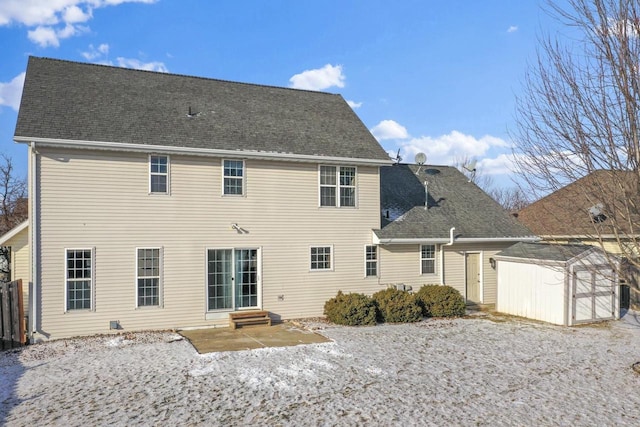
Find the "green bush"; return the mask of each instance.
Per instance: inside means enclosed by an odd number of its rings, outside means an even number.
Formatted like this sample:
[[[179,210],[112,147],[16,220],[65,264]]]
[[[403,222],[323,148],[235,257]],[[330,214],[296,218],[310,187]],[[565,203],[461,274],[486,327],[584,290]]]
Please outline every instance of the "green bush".
[[[409,293],[405,291],[398,290],[393,288],[390,288],[374,293],[372,297],[378,309],[378,319],[384,322],[403,323],[416,322],[422,320],[422,310],[416,300],[415,295]]]
[[[442,285],[425,285],[420,288],[416,295],[418,302],[422,309],[422,315],[429,317],[456,317],[465,315],[465,303],[464,299],[458,291],[450,286]]]
[[[363,294],[356,293],[344,294],[340,290],[336,296],[325,302],[324,313],[331,322],[342,325],[356,326],[361,325],[376,325],[376,308],[375,304],[371,298]]]

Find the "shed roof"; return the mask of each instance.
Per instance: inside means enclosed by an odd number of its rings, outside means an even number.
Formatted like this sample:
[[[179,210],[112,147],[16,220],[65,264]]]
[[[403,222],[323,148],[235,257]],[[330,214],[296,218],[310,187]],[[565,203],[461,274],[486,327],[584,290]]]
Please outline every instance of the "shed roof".
[[[42,58],[29,57],[23,92],[14,138],[22,143],[34,138],[62,141],[102,142],[202,149],[231,150],[373,160],[388,163],[388,155],[340,95],[253,84],[240,83],[204,78]]]
[[[588,251],[598,250],[598,248],[589,245],[575,244],[566,244],[544,243],[538,242],[534,243],[526,242],[518,242],[495,255],[501,257],[506,257],[527,259],[557,261],[568,261]]]
[[[380,239],[448,239],[450,228],[455,227],[455,233],[458,238],[481,239],[512,239],[533,238],[532,233],[505,210],[485,192],[454,167],[398,164],[381,168],[381,205],[383,217],[382,229],[374,231]],[[428,181],[428,209],[424,209],[426,194],[423,182]]]

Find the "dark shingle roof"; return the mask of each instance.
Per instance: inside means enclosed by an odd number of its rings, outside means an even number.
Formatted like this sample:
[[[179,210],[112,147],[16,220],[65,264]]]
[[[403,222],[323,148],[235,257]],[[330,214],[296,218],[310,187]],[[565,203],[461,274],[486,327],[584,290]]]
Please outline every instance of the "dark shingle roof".
[[[374,231],[379,238],[418,239],[448,239],[450,227],[456,227],[455,234],[461,238],[485,239],[531,237],[532,233],[475,184],[471,182],[456,168],[443,166],[421,166],[400,164],[381,168],[381,205],[383,217],[383,229]],[[429,210],[424,209],[425,191],[423,183],[428,180]],[[419,171],[419,177],[415,174]]]
[[[562,236],[579,236],[603,234],[614,234],[614,225],[620,233],[633,233],[632,225],[640,223],[637,177],[632,172],[622,171],[598,170],[554,192],[522,209],[518,213],[518,220],[539,235]],[[590,212],[590,208],[598,206],[604,215],[595,222]]]
[[[137,144],[204,149],[241,150],[388,161],[387,154],[340,95],[250,84],[41,58],[30,57],[15,134],[16,138],[33,138]],[[188,118],[189,108],[197,116]]]
[[[580,255],[589,250],[598,250],[597,248],[588,245],[572,244],[529,243],[523,242],[519,242],[498,253],[497,256],[527,259],[559,261],[567,261]]]

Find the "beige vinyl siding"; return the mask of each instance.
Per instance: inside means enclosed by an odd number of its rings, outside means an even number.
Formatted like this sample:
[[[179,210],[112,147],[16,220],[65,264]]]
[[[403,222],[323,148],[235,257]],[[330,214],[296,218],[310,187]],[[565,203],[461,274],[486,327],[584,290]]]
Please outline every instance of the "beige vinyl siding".
[[[364,245],[371,244],[371,229],[379,227],[379,168],[357,166],[357,208],[320,208],[318,200],[318,164],[245,160],[246,193],[243,197],[222,195],[221,158],[170,155],[170,195],[148,194],[148,154],[103,152],[97,156],[89,151],[68,151],[40,148],[39,170],[41,234],[42,329],[53,338],[107,332],[110,320],[118,320],[125,330],[194,327],[228,323],[225,314],[217,320],[206,320],[206,248],[259,248],[261,253],[262,307],[281,319],[322,315],[324,302],[340,290],[371,293],[378,289],[378,278],[364,278]],[[93,311],[65,312],[65,248],[88,248],[95,248],[95,306]],[[152,307],[136,308],[135,260],[137,247],[163,247],[163,308]],[[333,245],[333,271],[309,271],[309,247]],[[230,227],[235,223],[246,232],[240,233]]]
[[[480,253],[481,270],[482,302],[486,304],[492,304],[496,303],[497,287],[496,271],[490,266],[490,258],[507,247],[511,246],[514,242],[498,243],[489,243],[472,244],[464,243],[455,243],[451,246],[443,245],[436,245],[436,275],[420,275],[420,245],[381,245],[380,250],[380,280],[381,286],[400,283],[411,285],[415,291],[421,286],[427,284],[440,284],[443,277],[443,283],[456,289],[466,298],[465,273],[465,253]],[[441,277],[441,251],[444,251],[444,271]]]
[[[380,259],[379,263],[381,288],[391,285],[400,284],[411,285],[415,291],[421,286],[427,284],[440,284],[440,246],[436,244],[436,269],[435,274],[421,274],[421,258],[420,245],[411,244],[401,245],[384,245],[380,246]]]
[[[29,256],[30,257],[28,237],[28,227],[25,228],[8,240],[5,245],[11,247],[11,280],[14,281],[22,278],[23,288],[23,300],[25,307],[25,314],[27,310],[29,298],[30,270]]]

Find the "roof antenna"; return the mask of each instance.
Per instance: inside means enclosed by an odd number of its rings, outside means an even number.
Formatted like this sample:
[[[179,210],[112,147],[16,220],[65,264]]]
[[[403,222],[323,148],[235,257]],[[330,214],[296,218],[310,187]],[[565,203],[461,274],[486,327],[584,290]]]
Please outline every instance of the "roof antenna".
[[[419,175],[421,168],[425,163],[427,159],[427,157],[424,153],[420,152],[416,154],[415,159],[415,163],[420,166],[419,167],[416,173],[416,175],[419,180],[420,176]],[[426,180],[424,181],[425,193],[425,203],[424,210],[428,209],[428,200],[429,196],[428,191],[428,181]]]
[[[390,157],[397,162],[394,164],[398,165],[402,160],[402,157],[400,155],[400,149],[401,151],[400,147],[398,150],[395,159],[394,157]]]

